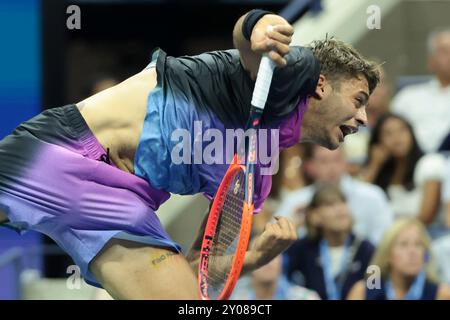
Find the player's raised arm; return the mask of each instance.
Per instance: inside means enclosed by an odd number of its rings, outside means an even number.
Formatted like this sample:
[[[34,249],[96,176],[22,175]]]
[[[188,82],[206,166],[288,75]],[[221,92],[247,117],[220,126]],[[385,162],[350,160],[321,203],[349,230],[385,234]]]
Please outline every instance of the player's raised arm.
[[[262,53],[268,52],[270,57],[274,60],[278,67],[285,67],[286,61],[283,57],[289,52],[289,48],[294,30],[292,26],[282,17],[262,10],[255,9],[240,17],[235,25],[233,33],[233,39],[234,45],[239,51],[242,64],[249,73],[252,79],[256,79],[256,77]],[[268,25],[274,26],[272,31],[268,31]]]
[[[298,238],[294,224],[290,219],[282,217],[276,217],[274,222],[267,223],[263,233],[258,236],[253,242],[253,246],[246,253],[241,274],[244,275],[266,264],[283,252]],[[196,238],[186,258],[194,271],[197,272],[200,259],[201,246],[204,232],[208,217],[206,214]],[[228,270],[232,261],[233,255],[229,255],[227,256],[222,256],[223,260],[222,266],[224,270]],[[217,257],[215,257],[216,261],[216,266],[218,269],[220,264],[217,263]]]

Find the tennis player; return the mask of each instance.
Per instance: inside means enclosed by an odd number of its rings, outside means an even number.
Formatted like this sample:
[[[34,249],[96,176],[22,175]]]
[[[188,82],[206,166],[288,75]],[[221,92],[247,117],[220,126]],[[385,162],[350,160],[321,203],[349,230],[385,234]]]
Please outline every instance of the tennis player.
[[[147,68],[119,84],[92,96],[78,103],[48,110],[22,124],[0,142],[0,220],[20,231],[36,230],[49,236],[74,259],[88,283],[104,288],[116,299],[197,299],[198,294],[196,273],[189,264],[198,258],[195,245],[185,259],[179,247],[164,230],[155,212],[171,193],[184,194],[202,193],[212,198],[227,168],[227,163],[203,163],[194,160],[194,148],[182,156],[188,160],[177,164],[172,157],[180,141],[173,138],[173,133],[181,129],[193,134],[190,141],[196,144],[195,128],[224,130],[245,128],[255,79],[262,53],[267,53],[279,68],[275,70],[262,125],[279,131],[279,149],[305,141],[314,142],[331,149],[337,148],[347,134],[354,133],[367,122],[365,110],[369,96],[379,81],[377,67],[345,43],[331,39],[315,42],[309,47],[290,46],[294,28],[281,17],[262,10],[252,10],[237,21],[233,33],[235,49],[205,53],[197,56],[170,57],[161,49],[156,49]],[[297,237],[292,222],[280,217],[275,223],[270,223],[246,255],[243,272],[258,268],[285,250]],[[258,175],[262,165],[255,167],[255,212],[259,211],[271,188],[271,175]],[[269,24],[274,30],[267,31]]]

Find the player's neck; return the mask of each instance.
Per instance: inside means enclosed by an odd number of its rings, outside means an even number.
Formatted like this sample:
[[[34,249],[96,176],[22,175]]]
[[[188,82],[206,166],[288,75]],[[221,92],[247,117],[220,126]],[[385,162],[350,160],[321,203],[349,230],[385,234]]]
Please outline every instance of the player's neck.
[[[301,126],[300,143],[312,143],[316,142],[310,137],[314,137],[314,131],[315,125],[314,120],[314,115],[312,111],[314,108],[315,99],[313,98],[309,98],[307,104],[306,110],[303,115],[303,119],[301,123]]]
[[[349,235],[347,231],[338,232],[332,231],[324,231],[323,236],[323,237],[327,242],[330,247],[339,247],[344,246],[346,239],[347,241],[348,235]]]

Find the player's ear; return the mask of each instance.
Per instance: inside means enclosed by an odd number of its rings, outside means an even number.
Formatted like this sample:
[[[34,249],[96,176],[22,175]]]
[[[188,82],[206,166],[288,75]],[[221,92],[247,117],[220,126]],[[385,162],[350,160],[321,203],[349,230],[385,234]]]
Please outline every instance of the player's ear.
[[[316,87],[315,93],[315,97],[320,100],[324,98],[325,94],[325,88],[327,84],[327,80],[325,76],[326,75],[320,74],[319,77]]]

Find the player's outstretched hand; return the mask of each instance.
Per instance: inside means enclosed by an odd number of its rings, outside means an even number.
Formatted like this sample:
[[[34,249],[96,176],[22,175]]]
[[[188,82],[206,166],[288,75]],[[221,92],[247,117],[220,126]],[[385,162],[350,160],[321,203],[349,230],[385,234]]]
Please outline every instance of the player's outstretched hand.
[[[297,238],[297,233],[293,221],[288,218],[282,217],[275,217],[275,223],[267,223],[265,227],[264,232],[253,241],[253,245],[249,251],[249,258],[253,260],[252,262],[256,267],[260,267],[264,265],[280,254],[290,246]]]
[[[283,67],[288,63],[284,57],[284,56],[289,53],[289,46],[292,40],[292,36],[294,33],[294,29],[283,17],[273,14],[269,14],[262,17],[256,24],[253,29],[251,36],[251,49],[258,53],[269,53],[269,57],[276,63],[278,67]],[[272,26],[271,29],[267,27]]]

